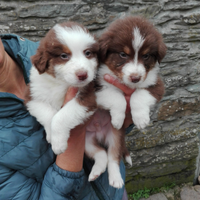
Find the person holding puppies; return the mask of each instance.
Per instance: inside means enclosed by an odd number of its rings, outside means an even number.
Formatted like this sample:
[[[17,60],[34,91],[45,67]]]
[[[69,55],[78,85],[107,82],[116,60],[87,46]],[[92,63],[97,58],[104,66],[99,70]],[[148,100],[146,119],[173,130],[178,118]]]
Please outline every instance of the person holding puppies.
[[[24,101],[29,81],[29,72],[32,65],[30,60],[30,56],[34,55],[38,47],[39,43],[30,41],[13,34],[1,35],[0,48],[0,194],[1,200],[14,199],[25,200],[23,199],[62,200],[74,199],[81,200],[111,199],[122,200],[125,188],[117,189],[108,185],[107,172],[103,173],[95,182],[88,182],[87,171],[90,171],[92,165],[91,161],[84,157],[85,137],[85,132],[87,123],[78,126],[71,131],[71,135],[68,141],[68,147],[66,151],[56,157],[46,139],[44,128],[37,122],[35,118],[31,116],[24,105]],[[118,82],[110,76],[106,75],[105,80],[119,88],[123,91],[128,103],[130,95],[133,91]],[[77,88],[70,88],[67,92],[63,105],[69,101],[77,94]],[[127,127],[131,124],[131,118],[127,110],[127,116],[125,120],[124,126]],[[125,178],[125,166],[121,161],[120,168],[123,178]]]

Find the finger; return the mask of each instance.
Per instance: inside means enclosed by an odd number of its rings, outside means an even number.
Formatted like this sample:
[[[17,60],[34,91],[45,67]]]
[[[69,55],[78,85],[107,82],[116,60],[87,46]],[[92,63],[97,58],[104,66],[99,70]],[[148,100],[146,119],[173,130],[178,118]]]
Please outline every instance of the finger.
[[[127,102],[126,113],[130,113],[131,108],[130,107],[130,96],[125,96],[126,102]]]
[[[66,93],[63,105],[64,105],[75,97],[78,91],[78,88],[73,87],[69,87],[71,88],[68,88],[67,93]]]
[[[121,90],[127,95],[131,95],[135,90],[136,89],[132,89],[121,83],[116,79],[110,75],[109,74],[105,74],[104,76],[104,80],[113,85]]]
[[[133,123],[131,113],[127,113],[125,118],[123,126],[124,128],[128,128],[130,124],[131,125]]]

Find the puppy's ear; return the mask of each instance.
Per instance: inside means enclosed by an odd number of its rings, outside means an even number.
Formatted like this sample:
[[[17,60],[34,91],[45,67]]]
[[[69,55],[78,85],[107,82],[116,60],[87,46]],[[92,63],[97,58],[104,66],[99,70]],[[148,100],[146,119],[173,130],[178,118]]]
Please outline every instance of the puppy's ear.
[[[160,43],[159,41],[158,52],[157,59],[159,64],[160,64],[162,60],[165,56],[166,54],[167,48],[163,41],[161,41]]]
[[[106,60],[107,56],[109,43],[110,39],[109,38],[106,34],[103,34],[99,39],[99,54],[100,62],[104,62]]]
[[[37,51],[37,53],[33,56],[31,58],[32,63],[36,68],[39,72],[39,74],[41,74],[45,72],[48,67],[48,57],[46,52],[44,51],[46,50],[41,50],[40,47]]]

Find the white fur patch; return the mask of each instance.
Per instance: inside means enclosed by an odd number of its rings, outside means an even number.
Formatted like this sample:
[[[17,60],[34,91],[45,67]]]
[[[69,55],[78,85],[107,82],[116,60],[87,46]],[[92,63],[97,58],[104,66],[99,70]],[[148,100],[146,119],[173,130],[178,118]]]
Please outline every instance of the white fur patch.
[[[30,71],[30,85],[31,95],[34,101],[35,100],[40,101],[44,103],[46,103],[52,106],[53,109],[59,110],[61,107],[64,101],[64,97],[69,86],[69,85],[66,81],[59,79],[57,79],[47,73],[39,74],[37,69],[34,67],[32,67]],[[34,115],[32,115],[37,117],[37,118],[41,116]]]
[[[133,47],[136,53],[137,51],[137,54],[139,50],[142,46],[145,40],[144,39],[140,33],[140,31],[138,27],[137,27],[133,29],[134,40],[132,42]]]
[[[158,66],[155,66],[153,69],[148,72],[146,79],[142,82],[141,81],[138,85],[138,88],[148,88],[148,87],[156,84],[158,78],[159,68]]]
[[[99,71],[100,82],[103,87],[103,89],[97,92],[96,91],[96,95],[97,99],[96,98],[97,104],[101,107],[102,107],[107,110],[110,110],[111,120],[112,125],[117,129],[119,129],[122,127],[125,117],[126,105],[126,101],[124,96],[121,90],[111,84],[110,84],[103,79],[104,74],[109,74],[116,78],[116,77],[109,69],[106,65],[102,65]]]
[[[122,188],[124,184],[124,182],[121,176],[119,165],[117,162],[118,161],[113,160],[112,156],[108,155],[108,168],[109,180],[109,184],[114,187],[120,189],[118,188]]]
[[[32,100],[27,103],[27,106],[29,109],[30,114],[34,116],[37,116],[37,120],[44,126],[46,133],[46,138],[49,143],[51,143],[51,123],[52,119],[57,111],[56,109],[55,109],[51,106],[50,105],[43,102],[42,101]]]
[[[93,159],[95,160],[95,164],[93,166],[90,174],[88,179],[89,181],[93,181],[97,178],[104,172],[105,172],[107,165],[107,154],[105,150],[102,150],[98,152],[94,155]]]
[[[123,80],[126,85],[131,88],[136,88],[139,84],[145,80],[146,72],[146,70],[144,66],[140,63],[134,62],[136,61],[132,61],[128,63],[123,66],[122,70],[123,76]],[[137,83],[132,83],[131,78],[130,80],[130,76],[133,74],[137,74],[137,76],[141,77],[141,80]]]
[[[66,27],[62,27],[62,26],[58,24],[53,27],[53,28],[55,32],[58,39],[62,44],[67,46],[74,52],[80,51],[80,49],[84,49],[83,50],[87,48],[95,42],[94,38],[88,33],[87,33],[86,29],[84,29],[79,26]]]
[[[131,156],[126,156],[125,159],[127,163],[131,166],[132,166],[132,161]]]
[[[152,85],[156,85],[154,84],[156,83],[159,70],[159,68],[157,66],[152,69],[148,73],[146,77],[146,71],[145,67],[141,64],[140,63],[136,65],[134,62],[129,62],[122,68],[123,76],[123,80],[125,84],[129,87],[133,89],[136,88],[147,88]],[[141,76],[141,80],[137,83],[132,83],[130,79],[130,75],[133,74],[138,74],[138,76]]]

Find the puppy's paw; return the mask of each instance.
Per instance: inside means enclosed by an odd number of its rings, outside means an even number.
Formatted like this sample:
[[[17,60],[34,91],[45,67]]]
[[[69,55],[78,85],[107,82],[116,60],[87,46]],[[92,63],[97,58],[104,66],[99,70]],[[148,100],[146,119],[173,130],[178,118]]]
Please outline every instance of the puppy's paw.
[[[52,123],[51,138],[52,149],[55,154],[57,154],[57,155],[62,153],[67,149],[68,143],[67,143],[69,136],[68,132],[64,130],[61,126],[59,127],[53,126],[53,125]]]
[[[47,126],[45,126],[46,138],[47,142],[50,143],[51,143],[51,128]]]
[[[56,114],[52,120],[51,127],[51,139],[52,149],[54,152],[54,153],[58,155],[59,154],[63,153],[67,148],[68,144],[67,142],[70,134],[70,130],[65,127],[62,122],[61,118],[59,118]]]
[[[111,118],[111,122],[114,128],[118,129],[119,130],[122,126],[124,122],[125,116],[125,114],[123,114],[119,113],[119,114],[112,115]]]
[[[116,174],[114,177],[113,174],[109,176],[109,184],[114,187],[119,189],[123,187],[124,183],[124,182],[120,174]]]
[[[106,169],[106,167],[95,164],[93,167],[88,179],[88,181],[93,181],[97,179]]]
[[[130,155],[126,156],[125,155],[125,159],[127,163],[131,166],[132,166],[132,160]]]
[[[46,132],[46,139],[48,143],[51,143],[51,134],[47,134]]]
[[[67,141],[57,141],[59,140],[56,141],[52,140],[52,149],[55,154],[58,155],[62,153],[64,153],[67,148],[67,145],[68,147]]]
[[[138,129],[144,129],[148,124],[149,126],[150,120],[150,118],[148,113],[141,113],[139,114],[134,114],[132,117],[134,123]]]

